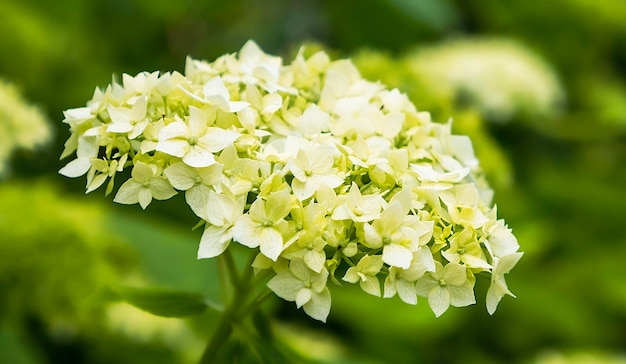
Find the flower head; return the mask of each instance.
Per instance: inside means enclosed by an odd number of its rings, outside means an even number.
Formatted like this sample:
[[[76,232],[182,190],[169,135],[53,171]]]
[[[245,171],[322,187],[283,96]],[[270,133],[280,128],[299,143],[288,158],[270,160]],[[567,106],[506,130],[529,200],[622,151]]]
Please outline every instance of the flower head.
[[[119,188],[113,201],[145,207],[154,199],[167,199],[184,190],[186,202],[205,225],[197,258],[219,257],[234,242],[257,251],[253,268],[274,273],[267,286],[281,298],[294,302],[313,318],[325,321],[332,306],[328,282],[356,284],[367,294],[389,298],[398,295],[405,303],[416,304],[418,295],[426,297],[437,317],[450,307],[474,304],[474,275],[481,272],[492,277],[487,303],[490,314],[504,294],[512,295],[503,279],[520,257],[517,241],[485,197],[490,191],[483,185],[476,185],[480,171],[469,137],[452,135],[450,125],[432,122],[429,113],[420,111],[398,90],[387,90],[384,85],[364,80],[350,60],[333,61],[322,51],[306,59],[301,51],[290,65],[284,65],[281,58],[266,54],[253,42],[247,42],[238,54],[225,55],[212,62],[188,59],[185,73],[142,73],[97,91],[85,107],[65,111],[65,120],[71,131],[63,156],[77,154],[60,172],[70,178],[87,174],[87,192],[106,184],[109,193],[125,168],[132,168],[131,176]]]
[[[7,166],[9,158],[14,150],[19,149],[32,149],[47,142],[51,135],[51,130],[45,117],[39,109],[28,104],[13,85],[0,80],[0,175],[2,175]]]

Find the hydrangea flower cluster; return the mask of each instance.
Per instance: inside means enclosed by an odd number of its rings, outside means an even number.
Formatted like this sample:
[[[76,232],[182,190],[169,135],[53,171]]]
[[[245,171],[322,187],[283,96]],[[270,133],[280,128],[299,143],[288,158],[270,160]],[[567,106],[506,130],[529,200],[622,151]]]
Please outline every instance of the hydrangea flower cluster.
[[[8,161],[13,151],[17,149],[33,149],[43,144],[49,140],[51,135],[51,131],[47,119],[39,109],[27,103],[17,89],[9,83],[0,80],[0,176],[6,171]]]
[[[565,98],[565,92],[555,72],[544,60],[527,48],[511,40],[492,38],[469,38],[453,40],[433,46],[420,48],[405,57],[404,61],[410,72],[424,82],[432,90],[453,99],[463,97],[479,107],[481,112],[490,120],[502,122],[508,121],[517,114],[524,113],[530,115],[551,116],[561,111]]]
[[[474,304],[475,274],[482,273],[491,277],[486,306],[491,314],[504,294],[512,295],[503,278],[521,257],[517,241],[491,205],[491,191],[481,178],[470,140],[465,136],[451,135],[450,124],[433,123],[428,112],[420,112],[398,89],[388,90],[381,84],[364,80],[349,59],[332,61],[323,51],[306,58],[301,50],[290,65],[282,65],[282,59],[264,52],[251,40],[236,54],[225,55],[211,63],[188,58],[185,73],[141,73],[136,76],[123,75],[122,84],[114,83],[103,90],[97,89],[86,107],[66,110],[64,122],[72,129],[63,156],[76,153],[76,157],[59,172],[69,177],[87,176],[87,193],[107,183],[106,194],[114,189],[114,179],[124,168],[132,168],[130,178],[122,183],[113,201],[124,204],[138,204],[145,209],[153,199],[164,200],[184,191],[187,204],[205,224],[198,252],[199,259],[220,256],[233,242],[259,251],[253,265],[256,271],[270,270],[274,275],[267,285],[278,296],[295,304],[316,320],[326,321],[331,305],[329,282],[358,284],[368,294],[387,297],[398,295],[403,302],[416,305],[418,296],[425,297],[437,317],[450,307]]]

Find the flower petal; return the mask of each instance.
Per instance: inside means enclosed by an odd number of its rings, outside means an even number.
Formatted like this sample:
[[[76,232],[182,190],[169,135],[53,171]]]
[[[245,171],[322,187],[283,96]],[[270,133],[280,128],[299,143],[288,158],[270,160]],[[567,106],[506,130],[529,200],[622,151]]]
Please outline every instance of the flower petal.
[[[441,316],[448,308],[450,304],[450,295],[449,290],[445,288],[438,285],[432,289],[428,295],[428,302],[430,307],[437,317]]]
[[[328,288],[324,288],[320,293],[314,293],[311,298],[309,302],[303,306],[303,308],[306,314],[315,319],[320,321],[325,322],[329,314],[331,306],[331,296]]]
[[[215,257],[223,253],[228,247],[232,238],[232,231],[230,231],[228,226],[220,227],[209,225],[207,225],[201,238],[201,239],[198,251],[198,259]]]
[[[281,271],[275,276],[267,283],[267,287],[271,290],[278,296],[283,299],[289,301],[295,301],[296,297],[298,293],[304,286],[303,282],[297,279],[288,271]]]
[[[399,279],[397,282],[397,290],[398,294],[402,301],[408,304],[415,305],[417,304],[417,296],[415,284],[407,281],[403,279]]]
[[[194,186],[196,177],[198,177],[198,174],[195,169],[191,168],[184,163],[178,162],[171,165],[164,170],[165,175],[173,187],[179,190],[187,190],[193,186]]]
[[[276,261],[283,249],[283,242],[282,235],[274,228],[269,227],[267,228],[261,228],[257,229],[257,236],[256,238],[259,242],[260,247],[260,251],[267,257],[275,261]]]
[[[380,282],[376,276],[368,276],[367,279],[363,280],[360,281],[360,286],[363,291],[369,294],[378,297],[382,296],[381,295]]]
[[[295,301],[297,308],[299,308],[310,301],[312,297],[312,293],[313,293],[310,289],[306,288],[303,288],[297,293]]]
[[[114,202],[124,204],[134,204],[138,202],[138,198],[139,190],[143,188],[143,186],[131,179],[130,179],[123,183],[120,187],[114,199]]]
[[[255,222],[251,219],[250,215],[246,214],[239,217],[236,222],[233,228],[233,239],[243,245],[252,248],[258,247],[260,242],[258,238],[258,231],[259,224]]]
[[[411,251],[407,248],[399,244],[389,244],[384,246],[382,258],[384,262],[391,266],[399,267],[405,269],[409,268],[413,257]]]

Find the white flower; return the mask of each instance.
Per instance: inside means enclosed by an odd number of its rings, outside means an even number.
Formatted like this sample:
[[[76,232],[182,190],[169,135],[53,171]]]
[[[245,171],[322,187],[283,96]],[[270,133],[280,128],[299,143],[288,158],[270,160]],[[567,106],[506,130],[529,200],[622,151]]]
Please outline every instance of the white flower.
[[[320,185],[324,185],[331,188],[335,188],[342,184],[344,180],[339,175],[337,169],[333,168],[334,156],[338,153],[334,147],[320,145],[316,145],[311,148],[303,149],[299,150],[295,159],[290,160],[284,168],[293,174],[294,178],[291,185],[294,192],[298,199],[302,201],[310,197],[319,189]]]
[[[332,214],[332,219],[337,220],[352,220],[356,222],[367,222],[378,218],[385,203],[384,199],[378,195],[368,195],[362,196],[359,187],[353,182],[343,204],[337,207]]]
[[[417,294],[415,282],[427,272],[434,272],[436,269],[434,260],[431,252],[428,247],[424,246],[413,253],[413,257],[411,261],[411,265],[406,269],[399,268],[393,266],[389,268],[389,274],[385,280],[384,285],[384,298],[392,298],[397,293],[401,300],[408,304],[417,305]]]
[[[247,102],[239,101],[230,101],[230,95],[221,77],[215,77],[207,82],[203,87],[204,101],[219,108],[221,110],[227,112],[236,112],[240,111],[249,105]]]
[[[159,141],[156,148],[157,150],[182,159],[187,164],[192,167],[207,167],[215,163],[214,153],[221,151],[227,146],[231,144],[241,135],[238,132],[207,126],[214,122],[215,114],[210,116],[196,107],[190,106],[189,111],[190,114],[187,123],[176,116],[176,121],[164,127],[159,134]]]
[[[377,276],[383,266],[382,256],[375,255],[373,256],[366,255],[360,259],[355,267],[350,267],[342,279],[353,284],[359,282],[361,289],[367,293],[375,296],[380,297],[381,293],[380,287],[380,283]]]
[[[87,187],[86,194],[100,187],[105,182],[107,178],[111,178],[111,180],[107,187],[105,194],[107,195],[112,191],[114,178],[117,172],[121,172],[127,159],[128,155],[126,154],[119,160],[113,160],[108,163],[106,159],[91,159],[91,167],[87,176]]]
[[[406,189],[396,195],[396,196],[373,223],[363,225],[365,242],[366,245],[374,249],[383,246],[383,251],[382,258],[384,262],[391,266],[399,267],[404,269],[408,269],[411,263],[412,255],[420,246],[425,244],[431,239],[433,222],[432,221],[422,222],[418,216],[414,215],[409,215],[411,196],[410,191]]]
[[[186,201],[197,216],[204,218],[203,214],[207,205],[208,196],[210,191],[212,191],[212,187],[220,183],[222,175],[222,166],[218,164],[213,164],[207,167],[199,168],[194,168],[190,167],[184,163],[179,162],[171,165],[164,170],[165,175],[173,187],[179,190],[184,190]]]
[[[483,227],[484,235],[480,238],[485,244],[487,248],[494,257],[503,257],[515,253],[520,248],[516,238],[512,233],[511,229],[509,229],[503,220],[497,220],[496,215],[496,210],[495,206],[489,214],[489,220]]]
[[[436,46],[425,47],[406,57],[405,61],[412,73],[429,89],[447,99],[453,99],[463,96],[475,107],[491,120],[498,122],[507,121],[520,112],[530,113],[536,115],[548,115],[557,113],[565,97],[563,88],[554,71],[545,61],[525,47],[510,40],[498,39],[473,39],[469,38],[449,41]]]
[[[88,172],[91,167],[92,160],[97,156],[98,148],[98,142],[97,137],[91,136],[84,136],[78,138],[77,158],[70,162],[59,171],[60,174],[72,178],[81,176]]]
[[[417,294],[428,298],[429,305],[437,317],[444,313],[450,305],[457,307],[467,306],[475,303],[473,288],[473,282],[468,279],[466,269],[464,266],[454,263],[449,263],[445,267],[440,263],[435,261],[436,272],[428,272],[421,278],[417,281],[416,288]]]
[[[281,57],[271,56],[262,51],[260,47],[253,41],[247,41],[239,52],[239,59],[237,73],[242,75],[233,79],[236,81],[241,81],[253,83],[257,83],[270,93],[280,90],[286,91],[287,89],[280,84],[280,75],[282,61]]]
[[[449,238],[450,246],[447,250],[442,252],[442,255],[449,261],[453,263],[463,263],[470,268],[474,268],[491,269],[491,265],[487,263],[486,258],[477,239],[475,230],[470,227],[468,227],[460,231],[455,233]]]
[[[241,197],[236,199],[224,194],[219,194],[212,191],[209,191],[205,206],[205,211],[201,214],[208,222],[203,233],[198,252],[198,258],[211,258],[222,254],[228,247],[234,235],[233,227],[238,218],[243,214],[245,200]]]
[[[171,198],[176,192],[165,178],[156,174],[156,167],[142,162],[137,162],[131,171],[132,178],[126,181],[120,188],[113,201],[124,204],[130,204],[139,203],[143,210],[149,205],[152,199],[163,200]]]
[[[298,308],[302,307],[307,315],[319,321],[325,322],[330,311],[331,303],[331,296],[326,284],[329,272],[325,268],[319,273],[314,272],[307,267],[305,263],[300,260],[293,260],[289,265],[289,269],[280,272],[267,283],[267,286],[278,296],[288,301],[295,301]]]
[[[287,230],[288,224],[284,218],[288,215],[291,209],[291,198],[287,189],[271,194],[266,201],[262,199],[258,199],[250,206],[249,213],[241,216],[237,219],[234,229],[234,240],[242,244],[251,248],[260,247],[260,252],[275,262],[283,249],[283,233]]]
[[[327,132],[329,128],[328,125],[331,119],[330,115],[315,104],[310,104],[298,118],[295,121],[294,129],[299,135],[312,140],[317,136],[324,132]]]
[[[129,139],[134,139],[141,134],[148,125],[150,121],[146,118],[147,106],[147,101],[145,96],[140,96],[134,102],[131,108],[119,107],[109,107],[107,110],[110,116],[112,123],[108,125],[106,131],[114,133],[128,133]]]
[[[448,213],[450,217],[450,222],[466,226],[470,226],[476,229],[480,227],[488,221],[484,213],[477,207],[480,201],[480,197],[477,189],[474,184],[463,184],[457,185],[452,189],[440,192],[439,196],[446,205]]]
[[[506,294],[515,297],[514,293],[511,293],[507,286],[504,278],[504,274],[508,273],[517,263],[524,253],[513,253],[494,260],[493,266],[494,266],[491,276],[491,284],[487,293],[487,309],[489,314],[493,314],[495,311],[501,298]]]

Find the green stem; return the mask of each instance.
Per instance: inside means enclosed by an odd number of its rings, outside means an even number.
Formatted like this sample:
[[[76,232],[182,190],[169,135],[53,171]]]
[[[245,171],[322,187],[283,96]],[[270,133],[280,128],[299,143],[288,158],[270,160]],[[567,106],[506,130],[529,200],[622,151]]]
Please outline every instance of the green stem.
[[[258,309],[263,302],[269,297],[270,297],[272,292],[268,289],[267,288],[260,293],[255,299],[248,304],[240,311],[240,316],[244,317],[250,314]]]
[[[226,266],[227,272],[233,287],[237,287],[240,283],[236,266],[232,255],[229,249],[225,249],[227,250],[221,255],[224,257],[224,262]]]
[[[217,327],[205,349],[199,364],[204,364],[215,363],[220,349],[230,338],[233,332],[233,324],[241,320],[240,313],[244,307],[249,307],[245,303],[251,290],[250,284],[253,273],[252,262],[257,254],[253,254],[251,259],[246,266],[245,270],[242,275],[238,278],[236,267],[228,249],[224,255],[225,259],[224,263],[226,266],[231,282],[235,287],[235,292],[233,298],[221,317]]]
[[[217,328],[207,346],[200,361],[200,364],[206,364],[215,363],[217,355],[223,344],[227,342],[233,332],[232,323],[231,324],[234,309],[234,305],[231,305],[224,311]]]

